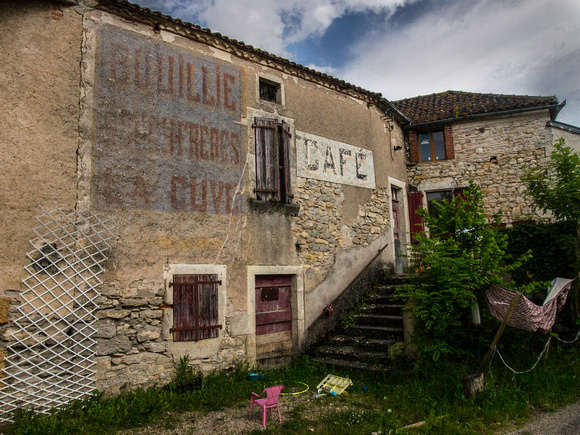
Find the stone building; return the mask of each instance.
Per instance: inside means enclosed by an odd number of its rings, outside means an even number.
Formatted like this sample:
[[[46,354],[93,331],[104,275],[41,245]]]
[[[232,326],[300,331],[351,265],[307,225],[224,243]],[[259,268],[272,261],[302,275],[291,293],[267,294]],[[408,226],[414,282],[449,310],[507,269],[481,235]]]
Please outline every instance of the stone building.
[[[4,62],[0,72],[1,106],[0,186],[2,251],[0,255],[1,335],[3,356],[21,351],[20,359],[6,358],[0,394],[7,394],[16,382],[7,375],[18,368],[33,384],[66,385],[66,376],[87,372],[97,389],[114,393],[125,387],[169,382],[178,359],[188,354],[194,368],[207,372],[231,367],[242,361],[266,367],[285,363],[314,339],[312,326],[355,278],[371,279],[385,267],[402,271],[401,257],[408,241],[407,182],[402,124],[407,118],[381,96],[200,27],[120,0],[23,1],[2,3],[0,38]],[[23,350],[32,343],[45,349],[73,351],[80,342],[70,342],[82,332],[68,318],[84,306],[75,296],[87,286],[75,284],[70,296],[64,285],[81,279],[77,275],[63,279],[68,246],[58,236],[51,240],[33,236],[40,204],[50,218],[53,209],[74,211],[81,215],[91,213],[115,221],[115,243],[100,252],[107,255],[96,300],[94,332],[84,334],[85,347],[46,369]],[[60,404],[47,398],[39,406]],[[33,276],[35,285],[24,285]]]
[[[484,187],[490,213],[503,208],[507,224],[528,213],[519,180],[522,164],[540,164],[553,137],[555,115],[562,106],[554,97],[505,96],[452,92],[391,102],[381,96],[211,31],[121,0],[24,0],[0,3],[0,44],[2,51],[0,117],[0,238],[3,247],[0,257],[0,422],[31,389],[35,406],[43,410],[96,389],[112,393],[138,385],[169,382],[176,362],[187,354],[194,368],[205,372],[229,368],[243,361],[266,368],[287,362],[330,327],[324,308],[355,288],[352,281],[371,281],[386,268],[401,273],[415,207],[449,195],[473,178]],[[114,241],[102,248],[101,222],[109,222]],[[16,393],[19,376],[26,377],[27,386]],[[83,252],[83,260],[69,261],[69,253]],[[63,228],[43,232],[43,228],[59,223]],[[55,384],[65,392],[53,398]],[[38,362],[46,351],[55,357]],[[335,305],[336,318],[345,307]]]
[[[455,91],[416,97],[393,102],[411,121],[405,126],[408,161],[409,193],[411,227],[422,228],[420,220],[414,212],[418,206],[432,208],[432,202],[451,197],[467,186],[471,179],[481,186],[485,196],[485,210],[488,216],[502,209],[504,224],[510,224],[516,221],[534,219],[529,203],[523,195],[524,187],[520,180],[525,165],[532,167],[543,163],[546,159],[553,141],[554,128],[550,126],[565,103],[559,103],[556,97],[545,97],[472,93]]]

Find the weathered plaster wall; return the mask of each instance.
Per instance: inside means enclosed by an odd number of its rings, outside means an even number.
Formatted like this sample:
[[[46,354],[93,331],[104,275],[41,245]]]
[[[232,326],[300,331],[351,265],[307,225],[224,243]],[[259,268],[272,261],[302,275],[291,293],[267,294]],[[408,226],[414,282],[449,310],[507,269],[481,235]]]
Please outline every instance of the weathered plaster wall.
[[[300,350],[308,328],[325,304],[331,302],[391,238],[390,177],[406,181],[403,153],[392,150],[403,142],[400,127],[390,130],[382,112],[366,102],[168,32],[89,8],[59,6],[62,15],[40,2],[29,2],[30,9],[4,7],[2,18],[13,18],[11,33],[0,32],[2,46],[16,60],[0,75],[5,111],[17,109],[1,121],[5,131],[0,149],[4,173],[1,199],[8,212],[1,217],[6,250],[2,252],[1,290],[17,289],[38,200],[45,206],[75,207],[112,216],[118,225],[117,241],[105,266],[98,313],[97,388],[114,393],[138,384],[169,381],[176,358],[189,353],[196,368],[206,371],[225,368],[241,360],[256,361],[254,276],[262,274],[292,274],[292,332],[295,351]],[[170,283],[173,273],[220,273],[220,321],[223,325],[218,338],[173,344]],[[255,139],[252,125],[254,117],[268,115],[289,123],[292,134],[290,151],[293,205],[255,203]],[[297,132],[314,135],[340,153],[340,143],[348,149],[350,184],[298,176]],[[259,76],[282,84],[282,104],[263,102],[257,96]],[[374,183],[366,186],[359,184],[367,176],[373,171]],[[393,262],[393,251],[385,251],[381,261]],[[41,38],[29,28],[41,29],[47,36]],[[23,74],[19,64],[34,74]]]
[[[23,267],[26,263],[25,253],[30,251],[29,240],[33,238],[32,228],[38,225],[35,218],[39,213],[39,204],[48,209],[56,207],[73,208],[76,200],[76,151],[78,144],[79,91],[82,29],[82,17],[72,9],[63,6],[56,10],[47,1],[24,0],[16,2],[0,2],[0,46],[2,50],[2,66],[0,70],[0,132],[0,209],[0,292],[19,289],[24,275]]]
[[[551,130],[545,126],[550,116],[546,111],[494,118],[489,120],[471,121],[453,124],[453,134],[455,149],[455,159],[433,162],[415,164],[409,167],[409,184],[421,190],[436,190],[467,186],[470,179],[474,179],[482,188],[485,195],[485,212],[490,215],[502,209],[504,222],[518,220],[532,213],[529,202],[523,195],[524,187],[520,180],[524,166],[537,166],[545,160],[546,148],[552,141]]]

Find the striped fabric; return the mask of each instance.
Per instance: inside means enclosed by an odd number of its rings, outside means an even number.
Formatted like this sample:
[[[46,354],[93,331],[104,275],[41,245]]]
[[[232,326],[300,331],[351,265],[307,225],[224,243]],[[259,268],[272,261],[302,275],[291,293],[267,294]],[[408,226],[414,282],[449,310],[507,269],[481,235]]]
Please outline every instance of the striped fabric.
[[[545,333],[550,331],[555,321],[557,311],[561,309],[564,305],[573,280],[561,278],[557,278],[552,281],[552,285],[544,302],[541,306],[536,305],[522,295],[517,303],[513,312],[507,324],[513,327],[531,332],[540,331]],[[516,292],[508,288],[493,284],[485,293],[486,301],[491,314],[499,321],[503,321],[507,312],[511,302],[515,296]]]

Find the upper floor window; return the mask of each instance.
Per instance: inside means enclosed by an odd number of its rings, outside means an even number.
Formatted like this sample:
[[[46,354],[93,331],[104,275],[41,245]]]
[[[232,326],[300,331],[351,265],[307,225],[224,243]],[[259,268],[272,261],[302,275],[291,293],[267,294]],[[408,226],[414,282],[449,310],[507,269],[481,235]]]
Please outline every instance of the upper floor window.
[[[281,91],[281,86],[280,84],[264,78],[259,78],[259,90],[260,100],[264,101],[273,102],[278,104],[282,104]]]
[[[290,158],[290,141],[291,137],[290,126],[286,122],[275,119],[261,118],[255,118],[254,122],[255,136],[256,176],[256,186],[255,191],[257,199],[265,201],[286,202],[290,203],[293,197],[291,193]]]
[[[442,131],[433,131],[435,132],[421,133],[419,135],[419,142],[420,146],[421,162],[433,161],[446,159],[444,135]]]
[[[442,130],[426,132],[418,132],[414,130],[409,131],[409,142],[410,160],[417,163],[424,162],[431,162],[454,159],[455,155],[452,125],[444,125]]]

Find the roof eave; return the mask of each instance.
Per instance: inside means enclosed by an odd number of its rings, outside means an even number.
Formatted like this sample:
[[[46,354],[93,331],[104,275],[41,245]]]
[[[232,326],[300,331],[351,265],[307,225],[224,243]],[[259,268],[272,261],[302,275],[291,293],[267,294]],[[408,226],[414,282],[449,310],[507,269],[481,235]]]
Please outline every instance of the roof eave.
[[[425,122],[420,122],[418,123],[412,122],[408,125],[404,126],[405,130],[413,130],[417,128],[429,128],[442,125],[446,125],[457,122],[476,119],[508,115],[531,112],[534,111],[549,110],[551,120],[553,120],[557,114],[566,103],[565,99],[563,102],[554,104],[517,109],[473,114],[460,117],[448,118],[440,120]]]

